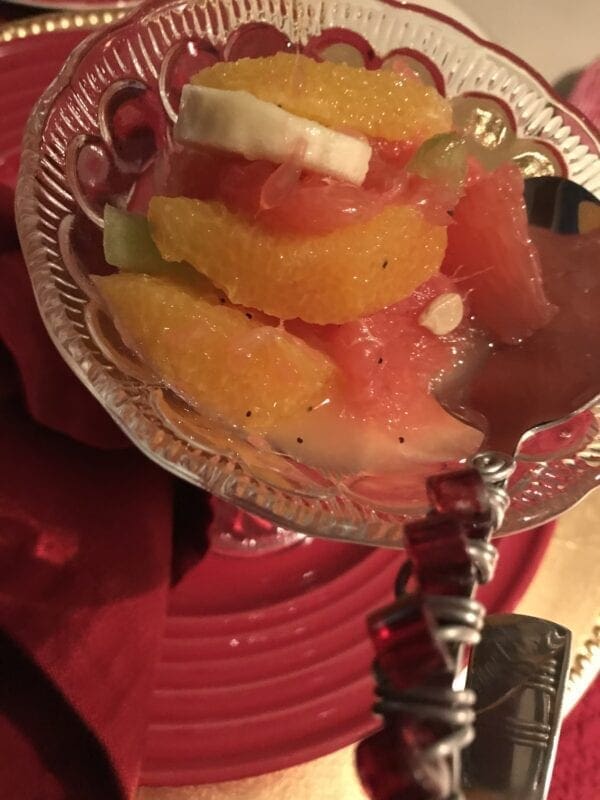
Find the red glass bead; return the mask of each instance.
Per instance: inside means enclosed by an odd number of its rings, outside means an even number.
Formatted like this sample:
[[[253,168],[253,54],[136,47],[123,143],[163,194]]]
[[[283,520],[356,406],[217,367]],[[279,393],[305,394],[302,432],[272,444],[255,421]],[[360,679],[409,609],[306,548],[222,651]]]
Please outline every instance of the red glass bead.
[[[356,754],[356,766],[363,787],[372,800],[430,800],[434,798],[447,796],[450,780],[448,764],[442,760],[422,759],[421,752],[436,740],[436,735],[429,725],[399,717],[389,721],[383,729],[359,743]]]
[[[356,767],[362,786],[371,800],[429,800],[429,795],[426,789],[418,783],[413,775],[404,752],[399,749],[393,733],[389,728],[385,728],[359,743],[356,752]]]
[[[434,509],[439,513],[457,513],[463,515],[484,515],[489,513],[490,507],[489,493],[478,470],[473,468],[469,468],[457,471],[435,475],[428,478],[426,482],[427,496]]]
[[[390,686],[397,691],[431,681],[433,675],[447,672],[452,666],[451,654],[443,644],[437,642],[431,629],[432,621],[428,616],[421,596],[407,595],[392,604],[371,614],[368,620],[369,633],[375,647],[379,667],[385,675]]]
[[[454,514],[433,514],[428,517],[406,525],[405,530],[406,547],[413,564],[422,592],[426,594],[469,594],[475,577],[471,559],[467,551],[467,537],[462,518]]]

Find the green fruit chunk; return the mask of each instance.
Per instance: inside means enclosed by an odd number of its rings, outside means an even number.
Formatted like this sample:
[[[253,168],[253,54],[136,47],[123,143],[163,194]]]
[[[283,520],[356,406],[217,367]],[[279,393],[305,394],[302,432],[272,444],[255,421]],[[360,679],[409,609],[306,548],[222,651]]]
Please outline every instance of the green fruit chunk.
[[[431,180],[450,189],[454,190],[458,193],[464,185],[467,173],[467,146],[465,140],[454,132],[438,134],[425,141],[419,148],[411,160],[408,166],[409,171],[417,174],[422,178]]]
[[[151,237],[148,221],[143,215],[124,211],[107,204],[104,208],[104,224],[103,243],[105,260],[111,265],[125,272],[144,273],[152,275],[164,275],[195,280],[196,272],[188,264],[164,261]]]

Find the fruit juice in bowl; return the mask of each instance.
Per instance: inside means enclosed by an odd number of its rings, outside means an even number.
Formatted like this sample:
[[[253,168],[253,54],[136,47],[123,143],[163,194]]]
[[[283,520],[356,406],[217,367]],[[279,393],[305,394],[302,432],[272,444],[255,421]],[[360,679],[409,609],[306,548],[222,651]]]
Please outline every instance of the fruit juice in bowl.
[[[95,354],[80,371],[135,442],[166,467],[241,506],[291,528],[328,535],[400,544],[402,519],[422,511],[424,476],[470,458],[482,445],[482,420],[461,421],[448,414],[435,398],[439,388],[459,387],[493,345],[514,346],[551,322],[555,309],[543,286],[536,250],[530,241],[517,162],[528,169],[517,133],[518,110],[487,97],[453,97],[447,88],[458,73],[440,53],[421,53],[415,39],[426,28],[448,36],[448,47],[470,37],[425,11],[381,4],[363,16],[355,5],[329,7],[330,19],[312,19],[305,6],[260,22],[242,6],[219,18],[225,5],[154,3],[114,29],[109,40],[92,42],[77,60],[76,78],[54,90],[53,106],[37,129],[36,159],[42,142],[51,180],[56,181],[63,147],[66,181],[76,209],[60,219],[59,256],[84,299],[83,323]],[[567,170],[560,149],[538,142],[538,165]],[[102,88],[86,82],[102,50],[119,54],[106,62]],[[131,36],[143,37],[142,58],[130,59]],[[79,102],[87,111],[62,124]],[[86,107],[89,92],[98,92],[97,108]],[[66,105],[66,94],[78,91],[77,102]],[[165,19],[179,21],[165,34]],[[482,49],[470,40],[472,58]]]

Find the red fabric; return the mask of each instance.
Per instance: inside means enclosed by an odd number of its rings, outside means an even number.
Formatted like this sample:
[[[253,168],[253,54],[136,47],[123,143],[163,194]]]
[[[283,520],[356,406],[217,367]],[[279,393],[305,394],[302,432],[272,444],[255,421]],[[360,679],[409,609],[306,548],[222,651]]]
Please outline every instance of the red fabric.
[[[600,796],[600,749],[598,745],[600,738],[600,678],[593,685],[563,725],[551,788],[548,800],[598,800]]]
[[[33,417],[46,426],[91,446],[111,449],[128,446],[128,441],[93,397],[74,376],[50,341],[39,315],[30,285],[28,274],[19,251],[15,250],[0,255],[0,275],[2,283],[2,306],[0,316],[0,339],[11,353],[18,365],[27,406]]]
[[[0,402],[0,753],[0,797],[23,800],[120,800],[131,795],[137,783],[146,716],[166,610],[171,564],[172,482],[168,475],[135,451],[97,403],[61,361],[40,322],[25,267],[18,251],[12,220],[12,192],[0,186],[0,285]]]

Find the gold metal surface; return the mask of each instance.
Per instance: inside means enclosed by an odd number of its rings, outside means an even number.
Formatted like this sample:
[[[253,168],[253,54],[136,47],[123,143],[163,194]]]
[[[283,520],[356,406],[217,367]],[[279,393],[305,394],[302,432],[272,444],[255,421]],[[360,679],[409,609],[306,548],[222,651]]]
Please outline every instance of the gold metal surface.
[[[87,30],[92,30],[115,21],[127,13],[126,9],[111,8],[104,10],[76,11],[64,11],[39,15],[21,20],[16,20],[0,26],[0,43],[7,42],[17,39],[22,39],[43,34],[76,29]]]
[[[549,619],[563,625],[573,632],[573,650],[565,702],[565,713],[569,713],[598,674],[600,667],[600,492],[597,488],[593,493],[559,519],[555,533],[539,570],[521,601],[517,610],[522,613]]]
[[[354,766],[354,747],[348,747],[334,753],[307,763],[284,770],[242,780],[210,785],[169,788],[140,788],[135,800],[368,800],[359,783]]]
[[[596,491],[561,518],[542,564],[517,609],[521,613],[548,618],[569,628],[573,633],[574,648],[566,696],[566,713],[573,708],[598,674],[600,667],[600,491]],[[339,800],[364,800],[365,796],[358,783],[353,765],[353,747],[349,747],[308,763],[259,777],[213,785],[170,788],[140,788],[136,800],[291,800]],[[90,30],[112,22],[127,13],[124,9],[112,8],[99,11],[68,11],[41,15],[0,25],[0,43],[63,30],[79,29]]]

